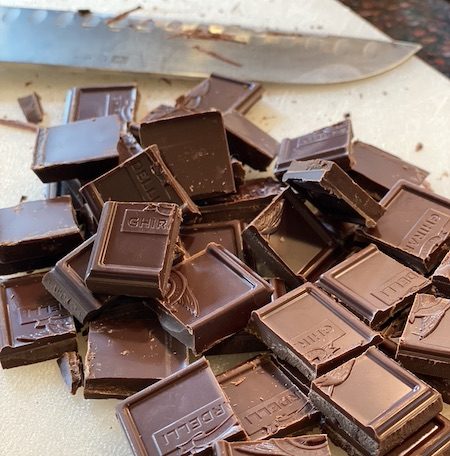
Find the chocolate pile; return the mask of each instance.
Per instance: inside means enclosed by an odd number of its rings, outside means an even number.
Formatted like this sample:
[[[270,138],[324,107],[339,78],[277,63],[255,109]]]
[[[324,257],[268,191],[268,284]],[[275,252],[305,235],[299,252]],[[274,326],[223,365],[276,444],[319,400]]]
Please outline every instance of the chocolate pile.
[[[38,130],[32,169],[50,187],[48,200],[22,202],[15,207],[0,209],[0,274],[9,276],[0,281],[0,362],[5,369],[55,358],[73,395],[83,385],[85,398],[118,398],[117,416],[136,455],[312,455],[329,456],[328,438],[352,455],[450,455],[450,422],[439,413],[450,393],[450,201],[425,188],[427,172],[373,146],[354,140],[350,118],[303,136],[277,142],[243,115],[262,97],[262,86],[212,75],[170,105],[159,106],[135,123],[136,86],[72,88],[67,99],[65,124]],[[262,353],[216,376],[210,368],[208,355]],[[275,161],[273,176],[245,180],[247,166],[263,172]],[[77,337],[87,337],[87,353],[83,358],[77,353]]]

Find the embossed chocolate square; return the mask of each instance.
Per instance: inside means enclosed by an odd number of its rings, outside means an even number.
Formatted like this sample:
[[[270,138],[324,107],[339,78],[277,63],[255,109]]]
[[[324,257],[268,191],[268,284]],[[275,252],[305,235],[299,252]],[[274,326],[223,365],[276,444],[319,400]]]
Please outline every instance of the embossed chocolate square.
[[[446,299],[427,294],[417,294],[412,307],[405,327],[399,342],[397,354],[397,358],[405,367],[414,372],[431,376],[450,379],[450,299]]]
[[[238,80],[221,76],[216,74],[211,74],[211,76],[201,82],[186,94],[179,97],[176,101],[178,107],[193,111],[202,111],[214,109],[224,112],[231,110],[235,110],[244,114],[262,97],[263,89],[260,83]]]
[[[362,355],[343,364],[332,371],[314,380],[309,396],[315,406],[324,414],[326,419],[335,423],[345,435],[353,437],[357,443],[363,447],[369,455],[382,456],[400,444],[439,413],[443,407],[441,395],[436,391],[374,347],[371,347]]]
[[[135,456],[174,456],[205,455],[210,454],[212,445],[219,440],[238,440],[245,438],[245,434],[226,397],[220,387],[206,359],[202,358],[187,367],[121,402],[117,408],[117,417],[124,430]]]
[[[258,441],[238,442],[232,442],[220,441],[214,445],[214,456],[242,456],[247,455],[272,456],[331,456],[327,436],[323,434],[317,434],[315,435],[306,435],[293,437],[270,439],[262,442]]]
[[[223,120],[219,111],[208,111],[179,117],[167,118],[141,124],[140,131],[141,144],[144,148],[156,143],[160,151],[162,158],[177,181],[181,184],[192,199],[199,200],[236,192],[233,176],[230,157]]]
[[[300,390],[266,354],[255,358],[225,372],[217,377],[218,381],[229,400],[232,408],[250,440],[261,440],[274,437],[280,437],[311,428],[319,422],[319,413],[309,402],[307,397]]]
[[[243,329],[249,320],[251,312],[269,302],[273,290],[271,286],[240,260],[218,244],[210,243],[206,249],[176,265],[171,272],[168,290],[164,299],[159,300],[156,308],[161,324],[169,333],[182,342],[196,354],[202,353],[229,336]]]
[[[250,247],[253,255],[259,264],[258,271],[262,276],[272,276],[282,278],[289,286],[294,287],[299,285],[329,260],[335,247],[335,243],[328,233],[311,211],[293,193],[290,189],[286,189],[269,204],[246,228],[243,232],[244,239]]]
[[[412,304],[416,293],[428,291],[431,287],[431,281],[380,251],[375,245],[371,244],[322,274],[319,280],[319,286],[331,294],[356,315],[373,328],[380,328],[386,321],[399,312]]]
[[[76,331],[73,319],[67,311],[46,291],[41,282],[43,273],[34,273],[4,280],[0,282],[0,361],[3,368],[8,368],[35,363],[60,357],[65,351],[77,351]]]
[[[137,89],[136,84],[120,84],[112,86],[104,85],[86,87],[75,87],[69,90],[66,97],[65,113],[64,114],[65,122],[70,122],[92,118],[106,116],[116,114],[119,118],[124,128],[126,128],[126,124],[134,119],[134,113],[137,97]]]
[[[178,237],[181,220],[181,212],[177,205],[169,203],[125,203],[109,201],[105,203],[101,216],[97,234],[92,251],[86,274],[86,283],[89,289],[96,293],[133,296],[152,297],[162,297],[167,286],[174,255],[175,244]]]
[[[409,182],[401,180],[387,193],[380,203],[386,210],[383,216],[379,219],[375,228],[362,230],[363,236],[379,245],[382,249],[408,264],[423,273],[427,273],[436,267],[443,258],[450,247],[450,200]]]
[[[250,331],[255,334],[281,359],[286,361],[298,370],[310,380],[319,376],[341,364],[351,358],[360,354],[370,346],[381,342],[382,338],[379,334],[373,331],[349,311],[321,290],[311,283],[306,283],[260,309],[253,312],[249,324]]]

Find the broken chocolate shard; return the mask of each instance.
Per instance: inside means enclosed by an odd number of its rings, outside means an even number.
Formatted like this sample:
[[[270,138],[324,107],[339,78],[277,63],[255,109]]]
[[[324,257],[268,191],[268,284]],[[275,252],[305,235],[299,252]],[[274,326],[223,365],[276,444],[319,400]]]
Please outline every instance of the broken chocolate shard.
[[[446,297],[450,298],[450,251],[444,258],[440,264],[436,269],[432,275],[432,283],[438,290],[441,293]]]
[[[3,368],[8,368],[35,363],[59,357],[65,352],[77,350],[76,332],[73,319],[45,289],[41,284],[43,273],[34,273],[0,281],[0,362]]]
[[[94,118],[46,128],[40,128],[37,137],[33,156],[32,169],[41,180],[45,183],[76,178],[88,179],[97,177],[118,164],[117,144],[119,139],[120,129],[119,118],[115,115],[110,116]]]
[[[108,201],[103,208],[86,275],[86,283],[89,289],[95,293],[160,298],[166,293],[174,251],[174,246],[178,237],[181,220],[181,212],[177,205],[169,203],[127,203]]]
[[[318,422],[319,414],[309,402],[307,398],[298,388],[277,366],[268,356],[259,356],[236,367],[218,376],[217,379],[250,440],[261,440],[269,438],[286,436],[312,427]]]
[[[384,208],[379,204],[347,175],[339,166],[331,161],[316,159],[317,160],[298,161],[292,162],[283,176],[283,181],[292,187],[304,197],[310,200],[318,209],[324,213],[330,214],[342,220],[371,227],[376,226],[377,220],[384,214]]]
[[[34,92],[30,95],[18,98],[19,104],[28,122],[36,124],[40,123],[43,119],[44,113],[41,104],[39,95]]]
[[[219,440],[237,440],[245,438],[245,434],[227,399],[219,385],[205,358],[202,358],[189,366],[134,395],[123,401],[117,408],[117,415],[135,455],[140,456],[147,456],[151,454],[185,456],[210,454],[212,445]]]
[[[140,129],[141,144],[144,148],[156,143],[160,151],[163,160],[174,176],[192,199],[197,200],[205,199],[236,192],[234,183],[228,146],[221,113],[214,111],[206,112],[191,114],[185,116],[168,118],[141,124]]]
[[[249,320],[251,312],[269,302],[272,289],[269,284],[236,257],[219,245],[211,243],[202,251],[180,263],[173,268],[170,277],[168,291],[165,298],[160,300],[156,310],[162,326],[171,334],[182,342],[196,354],[202,353],[221,341],[244,328]],[[213,282],[215,287],[210,287]],[[218,276],[221,280],[217,281]]]
[[[64,381],[72,395],[75,395],[79,387],[83,385],[84,380],[83,367],[82,359],[78,353],[74,351],[63,353],[57,360],[58,366]]]

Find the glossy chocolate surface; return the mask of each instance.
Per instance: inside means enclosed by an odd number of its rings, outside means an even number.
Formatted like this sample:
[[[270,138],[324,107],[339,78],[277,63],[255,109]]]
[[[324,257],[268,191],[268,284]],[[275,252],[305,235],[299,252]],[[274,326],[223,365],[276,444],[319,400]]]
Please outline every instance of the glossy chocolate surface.
[[[43,273],[36,273],[4,280],[0,282],[0,361],[3,368],[9,368],[38,362],[58,357],[67,351],[73,351],[77,349],[75,326],[73,319],[65,309],[46,291],[41,282]]]
[[[320,286],[335,297],[350,310],[373,328],[378,328],[394,315],[411,304],[417,292],[425,292],[430,289],[432,283],[428,279],[383,253],[373,243],[371,245],[356,253],[321,275],[319,282]]]
[[[307,398],[298,388],[277,366],[268,356],[262,356],[246,362],[216,377],[250,440],[261,440],[274,437],[279,437],[299,432],[303,429],[313,426],[318,420],[319,414],[309,402]]]
[[[313,284],[306,283],[253,313],[249,325],[250,331],[256,334],[279,357],[298,369],[310,380],[334,368],[351,358],[360,354],[371,345],[381,342],[381,337],[369,328],[342,306]]]
[[[153,144],[157,145],[164,161],[174,176],[184,188],[190,197],[195,200],[204,199],[235,192],[235,188],[225,131],[221,114],[215,111],[211,111],[178,117],[169,118],[141,124],[140,131],[141,144],[144,148]]]
[[[425,273],[435,268],[443,258],[450,247],[450,200],[426,190],[423,188],[405,181],[398,181],[396,185],[387,193],[380,203],[386,210],[383,216],[379,219],[375,228],[365,229],[363,233],[366,238],[376,243],[385,251],[418,270]]]
[[[36,141],[32,165],[32,169],[43,183],[76,178],[94,178],[107,171],[118,163],[117,145],[120,132],[120,123],[117,116],[113,115],[104,117],[94,118],[46,128],[39,129]]]
[[[219,385],[205,358],[202,358],[196,362],[121,402],[117,408],[117,415],[136,456],[171,455],[182,456],[210,454],[212,445],[219,440],[238,440],[244,437],[244,433],[227,399]]]
[[[162,297],[166,289],[173,260],[175,242],[178,237],[181,218],[181,212],[175,204],[167,203],[124,203],[108,201],[104,206],[86,274],[86,284],[91,291],[99,293],[134,296]]]
[[[194,353],[198,354],[203,352],[227,337],[243,329],[249,320],[251,312],[269,302],[272,289],[269,284],[260,277],[236,257],[219,245],[211,243],[206,249],[178,264],[172,270],[169,282],[169,290],[165,298],[159,301],[157,311],[162,325],[168,332],[188,346]]]

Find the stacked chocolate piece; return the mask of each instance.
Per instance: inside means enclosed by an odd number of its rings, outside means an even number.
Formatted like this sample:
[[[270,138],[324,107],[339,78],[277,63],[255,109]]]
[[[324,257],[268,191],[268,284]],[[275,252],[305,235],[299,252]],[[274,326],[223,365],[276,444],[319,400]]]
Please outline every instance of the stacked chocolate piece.
[[[116,414],[136,455],[330,455],[328,437],[353,456],[450,455],[450,422],[439,413],[450,394],[450,201],[421,186],[428,173],[380,149],[353,139],[351,119],[279,143],[244,116],[263,94],[261,85],[212,75],[170,105],[159,105],[139,122],[133,121],[138,89],[133,85],[75,88],[70,91],[63,125],[39,129],[31,168],[43,182],[52,184],[48,200],[24,202],[12,208],[0,209],[0,274],[15,274],[0,281],[0,361],[4,369],[56,358],[72,394],[82,385],[86,399],[121,398]],[[220,354],[240,354],[248,360],[216,376],[206,358]],[[244,179],[247,167],[264,172],[276,158],[274,172],[253,180]],[[87,354],[78,354],[77,337],[87,337]]]

